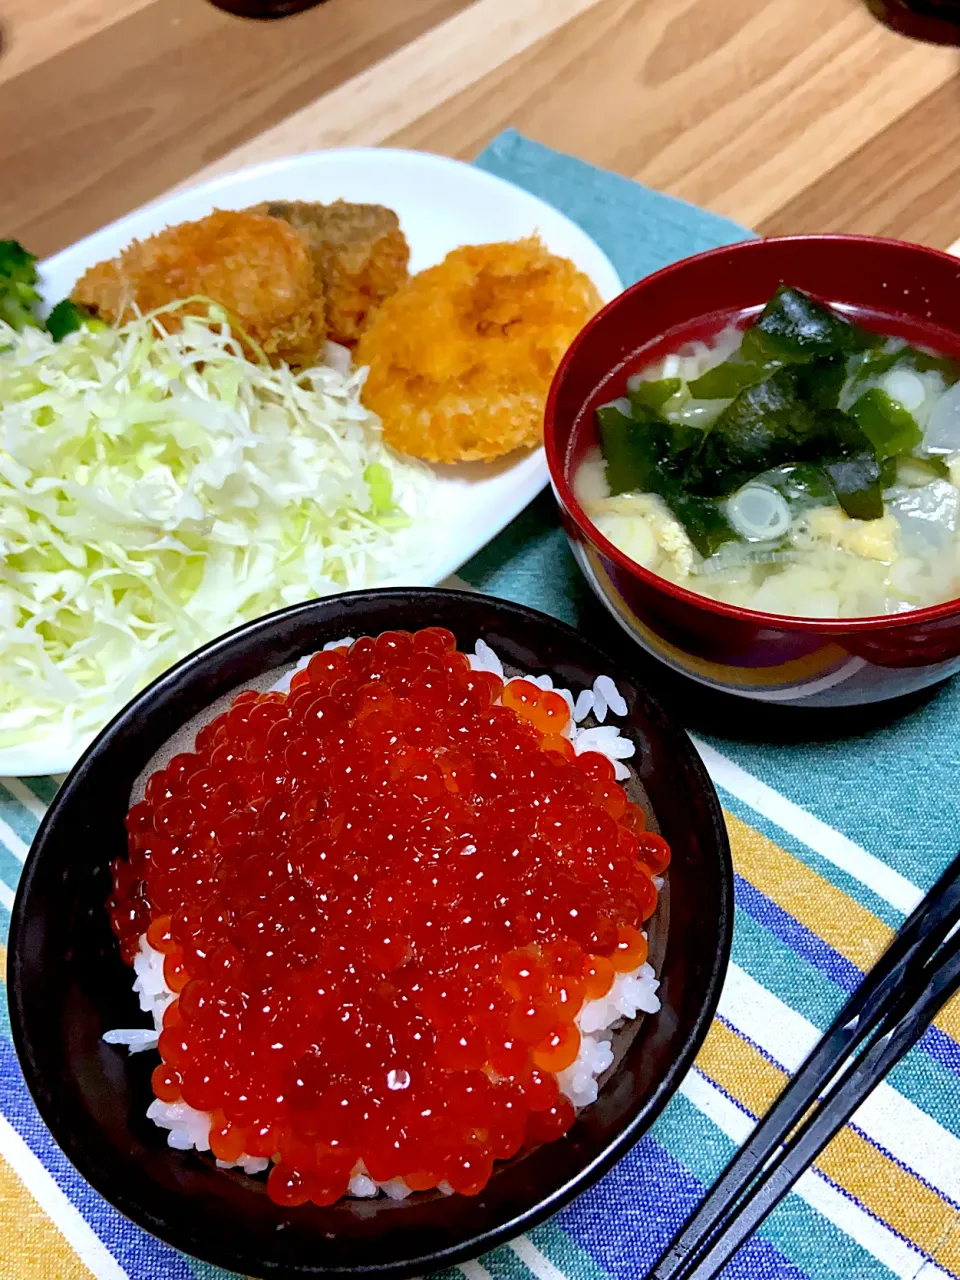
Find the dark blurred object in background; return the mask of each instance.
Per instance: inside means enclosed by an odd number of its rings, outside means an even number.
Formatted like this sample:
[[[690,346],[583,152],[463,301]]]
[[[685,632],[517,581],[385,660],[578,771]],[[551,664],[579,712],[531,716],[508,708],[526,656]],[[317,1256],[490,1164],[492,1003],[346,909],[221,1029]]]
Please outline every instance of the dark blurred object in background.
[[[890,28],[904,35],[929,42],[947,45],[960,45],[960,0],[866,0],[867,7],[877,18]]]
[[[215,6],[234,15],[256,19],[272,19],[281,18],[316,6],[324,0],[210,0]]]

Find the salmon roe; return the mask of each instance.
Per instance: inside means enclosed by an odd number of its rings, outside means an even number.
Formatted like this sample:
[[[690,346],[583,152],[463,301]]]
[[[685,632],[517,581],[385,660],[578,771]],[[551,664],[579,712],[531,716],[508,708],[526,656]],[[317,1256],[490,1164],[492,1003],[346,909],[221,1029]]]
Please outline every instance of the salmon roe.
[[[498,1160],[564,1134],[576,1115],[555,1080],[577,1057],[581,1037],[575,1020],[584,1000],[606,995],[618,972],[637,967],[647,955],[641,925],[657,904],[653,877],[670,859],[665,842],[645,831],[641,811],[627,803],[606,758],[569,748],[569,708],[559,693],[471,670],[450,632],[432,627],[413,634],[397,630],[315,655],[284,694],[246,691],[148,782],[144,799],[127,814],[129,858],[114,863],[109,913],[125,959],[132,963],[143,935],[163,957],[165,980],[176,996],[166,1012],[153,1084],[157,1097],[211,1112],[211,1150],[226,1162],[244,1153],[273,1159],[267,1192],[280,1205],[331,1204],[343,1194],[359,1159],[378,1182],[402,1176],[414,1190],[445,1183],[461,1194],[479,1194]]]

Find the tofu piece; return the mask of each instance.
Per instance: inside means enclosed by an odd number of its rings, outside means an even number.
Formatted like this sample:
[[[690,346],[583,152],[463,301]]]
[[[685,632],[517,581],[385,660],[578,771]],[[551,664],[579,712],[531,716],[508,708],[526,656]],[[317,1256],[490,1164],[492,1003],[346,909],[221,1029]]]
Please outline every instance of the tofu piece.
[[[659,496],[652,494],[621,495],[596,502],[584,502],[584,509],[604,535],[638,563],[661,572],[668,570],[680,580],[691,575],[697,554],[686,531]]]
[[[897,545],[898,523],[889,512],[878,520],[854,520],[837,507],[821,507],[810,510],[805,519],[806,532],[816,541],[823,542],[866,558],[890,564],[898,557]]]

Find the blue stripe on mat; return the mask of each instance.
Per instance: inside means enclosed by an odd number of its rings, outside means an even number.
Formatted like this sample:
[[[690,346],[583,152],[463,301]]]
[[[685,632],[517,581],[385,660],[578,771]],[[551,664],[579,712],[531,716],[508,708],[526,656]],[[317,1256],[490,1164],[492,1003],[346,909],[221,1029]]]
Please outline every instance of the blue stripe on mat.
[[[750,917],[783,942],[798,956],[846,993],[852,993],[864,978],[862,971],[738,874],[735,878],[736,903]],[[942,1067],[960,1077],[960,1045],[945,1033],[934,1027],[928,1030],[918,1042],[917,1048],[929,1055]]]
[[[788,1006],[819,1028],[825,1029],[839,1010],[845,1000],[845,992],[802,957],[787,949],[767,927],[759,923],[738,905],[735,910],[735,927],[731,959]]]
[[[922,1049],[941,1066],[956,1075],[960,1076],[960,1045],[948,1035],[936,1027],[930,1027],[917,1044]]]
[[[509,1246],[505,1246],[481,1256],[477,1259],[495,1280],[535,1280],[532,1272]]]
[[[737,906],[786,945],[807,963],[848,994],[857,988],[863,976],[861,970],[740,875],[735,875],[735,897]]]
[[[646,1271],[671,1238],[691,1206],[702,1196],[706,1184],[648,1134],[599,1184],[558,1215],[556,1222],[611,1275],[621,1280],[634,1280]],[[769,1241],[758,1234],[745,1247],[733,1268],[724,1274],[750,1280],[806,1280],[806,1274]],[[714,1142],[718,1131],[713,1130],[709,1141]],[[722,1161],[710,1161],[719,1169]]]
[[[598,1265],[588,1252],[579,1245],[554,1221],[550,1221],[531,1230],[527,1237],[541,1252],[571,1280],[609,1280],[609,1273]]]
[[[905,915],[887,902],[856,878],[839,868],[794,836],[721,787],[717,787],[723,806],[748,825],[797,859],[893,929],[898,929]]]
[[[235,1273],[229,1272],[213,1265],[193,1258],[187,1258],[195,1280],[243,1280]]]
[[[761,1227],[761,1234],[796,1267],[821,1280],[864,1280],[868,1277],[880,1279],[893,1275],[878,1260],[795,1194],[791,1194]],[[736,1145],[681,1094],[673,1100],[650,1135],[688,1169],[705,1188],[713,1182],[734,1153]],[[644,1177],[643,1170],[638,1168],[637,1177]],[[748,1280],[750,1273],[748,1269],[742,1278]]]
[[[0,878],[11,891],[15,893],[19,880],[23,865],[20,861],[4,844],[0,842]]]
[[[842,1006],[847,993],[799,955],[783,946],[777,937],[738,906],[736,910],[732,959],[766,989],[823,1032]],[[960,1138],[960,1086],[954,1070],[943,1060],[952,1061],[943,1051],[947,1037],[942,1036],[935,1043],[939,1051],[935,1056],[915,1047],[889,1074],[888,1083],[954,1135]]]

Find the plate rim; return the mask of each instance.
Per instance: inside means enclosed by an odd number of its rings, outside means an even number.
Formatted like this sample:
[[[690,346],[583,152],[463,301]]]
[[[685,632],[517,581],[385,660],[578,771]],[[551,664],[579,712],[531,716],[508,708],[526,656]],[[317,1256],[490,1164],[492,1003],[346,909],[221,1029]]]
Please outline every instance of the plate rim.
[[[595,281],[606,303],[625,288],[624,282],[606,252],[589,233],[559,208],[525,188],[473,163],[436,153],[407,148],[348,146],[312,150],[264,160],[223,173],[217,173],[196,183],[188,180],[101,226],[37,263],[41,273],[56,267],[60,259],[96,237],[120,228],[132,218],[154,211],[179,198],[216,191],[242,179],[266,177],[278,171],[325,163],[332,159],[385,159],[390,165],[400,161],[425,165],[454,172],[461,176],[520,194],[524,199],[546,209],[589,243],[609,273],[610,287],[617,292],[606,298],[607,289]]]

